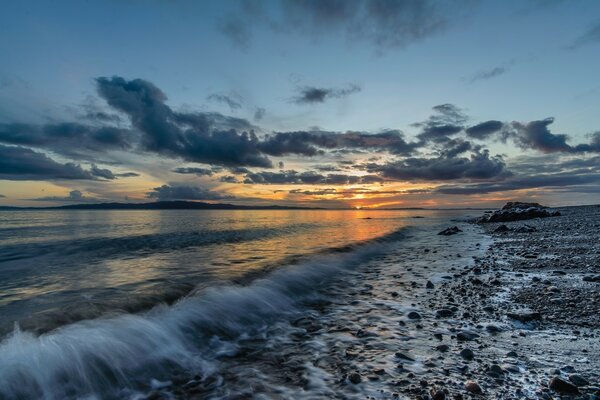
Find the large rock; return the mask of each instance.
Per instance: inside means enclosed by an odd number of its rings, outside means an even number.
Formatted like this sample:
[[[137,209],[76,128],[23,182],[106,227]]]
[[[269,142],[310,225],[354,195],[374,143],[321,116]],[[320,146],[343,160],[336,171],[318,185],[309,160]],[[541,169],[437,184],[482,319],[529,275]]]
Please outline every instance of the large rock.
[[[561,394],[579,394],[579,391],[577,387],[568,381],[564,380],[557,376],[555,376],[548,382],[548,387],[554,391]]]
[[[509,202],[501,209],[485,215],[475,221],[480,223],[497,222],[507,222],[539,218],[543,218],[557,216],[561,216],[558,211],[551,212],[546,209],[547,208],[536,203]]]
[[[463,231],[456,226],[454,226],[445,229],[437,234],[447,236],[456,234],[460,232],[462,232]]]

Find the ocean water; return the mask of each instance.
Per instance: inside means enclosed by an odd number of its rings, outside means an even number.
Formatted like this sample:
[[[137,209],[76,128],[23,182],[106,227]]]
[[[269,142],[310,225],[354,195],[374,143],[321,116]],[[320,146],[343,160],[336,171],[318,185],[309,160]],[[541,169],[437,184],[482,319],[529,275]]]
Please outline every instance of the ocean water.
[[[345,391],[343,397],[364,397],[365,391],[382,392],[375,382],[356,391],[339,384],[338,370],[345,368],[330,361],[338,346],[355,338],[362,325],[353,316],[369,312],[369,298],[385,299],[394,294],[377,321],[382,324],[395,323],[410,306],[411,282],[424,277],[435,278],[447,269],[446,261],[458,250],[467,256],[452,262],[458,266],[468,262],[468,255],[483,251],[474,228],[467,226],[461,238],[436,236],[437,231],[465,218],[465,211],[327,211],[323,210],[265,211],[71,211],[0,211],[0,398],[143,398],[151,392],[167,398],[186,397],[211,398],[255,396],[267,398],[331,398]],[[373,355],[373,362],[387,364]]]

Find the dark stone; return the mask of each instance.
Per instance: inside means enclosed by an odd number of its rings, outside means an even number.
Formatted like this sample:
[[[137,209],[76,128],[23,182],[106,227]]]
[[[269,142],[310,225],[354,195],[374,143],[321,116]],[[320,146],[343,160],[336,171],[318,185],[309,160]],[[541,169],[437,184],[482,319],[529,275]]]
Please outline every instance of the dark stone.
[[[348,379],[351,383],[356,384],[360,383],[362,380],[361,376],[359,373],[353,372],[355,373],[351,373],[348,377]]]
[[[456,234],[460,232],[462,232],[463,231],[456,226],[454,226],[445,229],[437,234],[447,236]]]
[[[541,320],[542,316],[539,312],[531,312],[527,313],[509,313],[505,314],[510,318],[522,322],[529,322],[535,320]]]
[[[426,286],[427,289],[432,289],[434,288],[434,284],[430,281],[427,281]]]
[[[407,316],[409,319],[414,320],[421,319],[421,315],[418,312],[412,311],[408,313]]]
[[[441,309],[436,311],[436,317],[441,318],[449,317],[453,315],[454,313],[452,310],[448,309]]]
[[[465,348],[459,353],[462,358],[469,361],[473,360],[474,356],[474,354],[472,350],[468,348]]]
[[[589,381],[588,381],[580,375],[576,374],[572,374],[568,377],[570,381],[573,384],[578,387],[584,386],[588,386],[590,384]]]
[[[481,394],[484,392],[483,391],[477,382],[473,381],[467,381],[465,384],[465,389],[469,392],[475,394]]]
[[[564,380],[557,376],[555,376],[548,382],[548,387],[554,391],[561,394],[579,394],[579,391],[577,387],[571,383]]]

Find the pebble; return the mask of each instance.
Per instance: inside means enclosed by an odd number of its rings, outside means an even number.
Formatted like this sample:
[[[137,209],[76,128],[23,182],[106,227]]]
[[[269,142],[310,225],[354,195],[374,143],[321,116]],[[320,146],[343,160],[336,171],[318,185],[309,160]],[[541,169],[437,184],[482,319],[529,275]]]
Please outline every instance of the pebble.
[[[482,394],[483,392],[480,386],[477,382],[469,380],[470,381],[466,381],[465,385],[465,389],[469,392],[475,394]]]

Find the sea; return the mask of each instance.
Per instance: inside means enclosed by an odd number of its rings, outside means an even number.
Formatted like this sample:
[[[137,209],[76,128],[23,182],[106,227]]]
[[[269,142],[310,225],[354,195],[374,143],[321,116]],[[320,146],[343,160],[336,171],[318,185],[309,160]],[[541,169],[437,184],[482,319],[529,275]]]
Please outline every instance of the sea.
[[[440,281],[449,268],[462,268],[485,250],[486,239],[464,219],[481,212],[440,210],[114,210],[26,210],[0,212],[0,398],[4,399],[289,398],[383,398],[388,389],[373,379],[362,385],[348,384],[347,376],[354,368],[394,369],[394,360],[378,358],[377,346],[421,346],[409,343],[410,331],[395,331],[410,308],[414,290],[423,290],[425,280]],[[464,233],[449,237],[437,235],[439,230],[458,224]],[[353,349],[365,341],[358,357]]]

